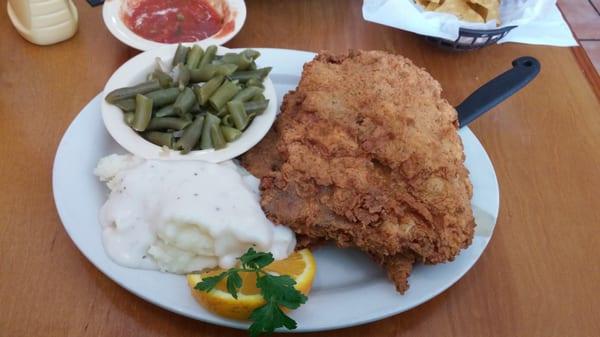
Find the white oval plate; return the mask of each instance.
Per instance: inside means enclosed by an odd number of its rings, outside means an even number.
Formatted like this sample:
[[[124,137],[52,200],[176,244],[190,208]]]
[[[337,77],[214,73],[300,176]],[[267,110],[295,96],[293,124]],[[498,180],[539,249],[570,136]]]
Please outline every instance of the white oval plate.
[[[263,94],[270,102],[265,111],[254,119],[248,127],[237,140],[227,144],[225,148],[218,150],[210,149],[192,151],[183,155],[178,151],[166,151],[160,147],[147,141],[127,125],[124,120],[122,110],[102,99],[101,105],[102,117],[106,128],[112,137],[124,148],[130,152],[147,159],[177,160],[202,160],[212,162],[219,162],[234,158],[247,151],[261,140],[272,126],[278,110],[277,96],[271,79],[268,75],[263,82],[265,89]],[[141,53],[132,58],[118,68],[108,81],[102,94],[103,98],[113,90],[120,88],[134,85],[145,81],[147,75],[153,71],[156,57],[161,58],[165,63],[170,64],[173,58],[177,45],[169,45],[158,49]],[[244,49],[230,49],[223,47],[218,47],[217,54],[221,55],[228,52],[238,52]],[[264,62],[263,57],[259,57],[256,64],[260,67],[270,66],[271,64]]]
[[[479,258],[491,238],[499,209],[499,191],[494,169],[483,147],[469,129],[464,128],[460,131],[466,154],[466,162],[474,188],[473,205],[477,226],[473,243],[450,263],[435,265],[416,265],[409,280],[411,288],[403,295],[398,294],[381,270],[367,257],[358,251],[327,246],[317,249],[315,253],[318,269],[314,286],[307,303],[290,314],[298,323],[298,332],[326,330],[351,326],[378,320],[410,309],[430,299],[448,288],[463,276]],[[225,326],[244,329],[248,326],[245,322],[224,319],[209,312],[195,302],[190,293],[184,276],[126,268],[116,264],[105,254],[101,240],[101,228],[97,219],[98,211],[107,196],[107,190],[91,173],[99,158],[112,153],[126,152],[115,143],[102,127],[99,114],[100,94],[90,102],[75,119],[66,132],[59,146],[54,163],[53,186],[55,200],[58,212],[66,230],[79,249],[96,267],[113,280],[136,295],[170,311],[199,320]],[[313,53],[272,49],[260,49],[265,63],[274,65],[272,76],[279,99],[289,90],[295,88],[299,80],[303,64],[314,57]]]
[[[126,0],[106,0],[103,5],[103,18],[104,22],[111,34],[125,44],[139,50],[149,50],[161,47],[169,44],[154,41],[143,38],[132,31],[123,23],[121,16],[121,8]],[[239,33],[246,19],[246,8],[244,0],[209,0],[208,2],[212,4],[225,2],[229,9],[230,20],[232,20],[234,25],[233,29],[229,32],[222,33],[221,31],[212,36],[200,41],[193,41],[205,45],[222,45],[230,40]],[[217,6],[212,7],[217,8]]]

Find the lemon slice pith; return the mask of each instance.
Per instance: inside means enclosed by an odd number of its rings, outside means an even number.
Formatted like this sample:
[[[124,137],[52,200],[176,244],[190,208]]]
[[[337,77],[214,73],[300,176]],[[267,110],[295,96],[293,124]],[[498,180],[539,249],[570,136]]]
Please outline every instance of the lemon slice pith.
[[[241,320],[248,319],[251,313],[257,308],[265,304],[265,301],[256,285],[256,276],[254,273],[242,272],[238,273],[242,279],[242,286],[238,293],[238,299],[233,298],[226,290],[226,281],[222,280],[215,288],[209,292],[201,291],[194,289],[195,285],[202,281],[203,277],[213,276],[219,274],[225,270],[221,269],[212,269],[212,270],[197,274],[191,274],[187,275],[187,282],[195,299],[203,306],[207,309],[221,316]],[[263,269],[266,271],[274,274],[283,275],[288,275],[293,278],[296,282],[295,288],[304,294],[308,295],[314,279],[316,271],[316,264],[312,253],[307,248],[293,253],[288,258],[274,262]]]

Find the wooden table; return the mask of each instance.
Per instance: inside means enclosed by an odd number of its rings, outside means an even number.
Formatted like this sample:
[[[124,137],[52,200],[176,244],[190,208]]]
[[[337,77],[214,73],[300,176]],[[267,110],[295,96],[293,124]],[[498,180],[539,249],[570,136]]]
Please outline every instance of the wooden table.
[[[501,208],[494,238],[477,264],[454,286],[432,300],[408,312],[364,326],[308,335],[313,336],[597,336],[600,329],[600,102],[594,91],[600,88],[589,84],[572,49],[518,45],[493,46],[477,52],[449,53],[438,49],[412,34],[363,21],[360,1],[314,1],[248,0],[248,19],[242,32],[227,45],[231,47],[275,47],[317,51],[323,49],[342,52],[350,48],[391,50],[411,58],[415,63],[428,69],[443,85],[447,99],[454,104],[489,79],[508,68],[514,58],[528,54],[540,59],[543,72],[527,88],[471,125],[487,150],[496,168],[501,192]],[[227,329],[188,319],[158,308],[129,293],[100,273],[74,246],[59,221],[52,198],[51,171],[55,151],[62,134],[81,108],[101,90],[113,71],[136,52],[113,38],[102,23],[100,7],[94,8],[79,0],[80,25],[78,34],[69,41],[49,47],[34,46],[20,38],[10,24],[5,10],[0,10],[0,197],[0,336],[246,336],[245,332]]]

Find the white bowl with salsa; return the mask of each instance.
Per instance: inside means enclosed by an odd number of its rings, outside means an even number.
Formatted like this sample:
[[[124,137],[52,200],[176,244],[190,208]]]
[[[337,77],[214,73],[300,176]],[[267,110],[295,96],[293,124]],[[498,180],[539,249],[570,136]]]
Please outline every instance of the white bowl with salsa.
[[[194,42],[204,46],[213,45],[222,45],[234,37],[240,30],[246,20],[246,8],[244,0],[107,0],[103,6],[103,19],[108,29],[117,39],[134,48],[141,50],[148,50],[171,44]]]

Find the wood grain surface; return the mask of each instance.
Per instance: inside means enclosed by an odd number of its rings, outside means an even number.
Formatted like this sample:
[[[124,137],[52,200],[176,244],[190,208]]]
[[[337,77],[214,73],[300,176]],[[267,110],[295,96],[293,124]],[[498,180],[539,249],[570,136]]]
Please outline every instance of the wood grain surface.
[[[472,124],[472,128],[489,153],[496,169],[501,191],[500,214],[494,237],[478,263],[455,285],[432,300],[408,312],[364,326],[304,335],[309,336],[598,336],[600,299],[600,103],[570,49],[512,44],[490,47],[477,52],[453,53],[439,50],[416,35],[363,21],[360,1],[249,0],[246,26],[227,47],[273,47],[316,51],[324,49],[342,52],[350,48],[383,49],[406,55],[441,82],[448,100],[454,105],[483,83],[507,69],[514,58],[527,54],[540,59],[543,68],[538,78],[525,89]],[[10,23],[4,9],[0,10],[0,256],[0,337],[32,336],[243,336],[247,333],[198,322],[170,313],[134,296],[100,273],[74,246],[60,223],[52,197],[51,174],[54,155],[61,136],[82,107],[100,91],[115,68],[137,53],[111,36],[101,20],[101,7],[91,8],[86,2],[79,0],[80,25],[78,34],[69,41],[48,47],[35,46],[20,38]]]

